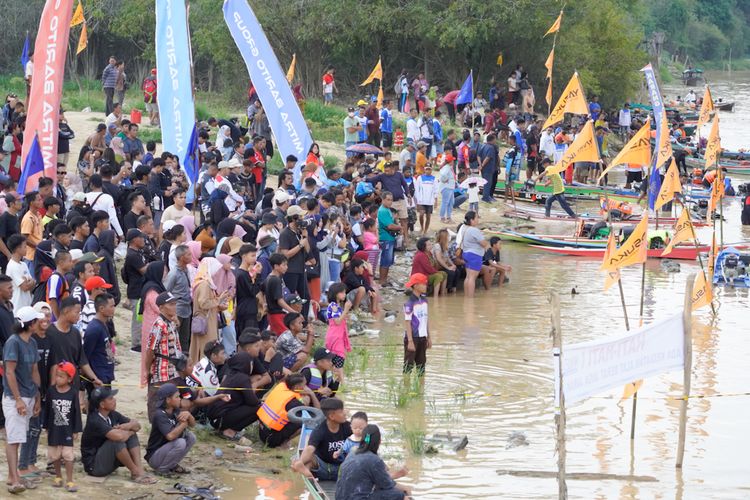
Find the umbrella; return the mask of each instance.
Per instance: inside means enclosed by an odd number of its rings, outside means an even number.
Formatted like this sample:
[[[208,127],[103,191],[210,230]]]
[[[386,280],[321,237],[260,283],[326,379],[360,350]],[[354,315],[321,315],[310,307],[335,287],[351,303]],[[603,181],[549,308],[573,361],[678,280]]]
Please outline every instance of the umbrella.
[[[353,145],[346,148],[346,152],[366,154],[382,155],[383,151],[379,148],[375,146],[365,143],[360,143]]]
[[[472,176],[463,181],[460,185],[461,188],[468,188],[470,183],[471,184],[475,184],[479,187],[481,187],[485,185],[488,181],[481,177],[473,176]]]

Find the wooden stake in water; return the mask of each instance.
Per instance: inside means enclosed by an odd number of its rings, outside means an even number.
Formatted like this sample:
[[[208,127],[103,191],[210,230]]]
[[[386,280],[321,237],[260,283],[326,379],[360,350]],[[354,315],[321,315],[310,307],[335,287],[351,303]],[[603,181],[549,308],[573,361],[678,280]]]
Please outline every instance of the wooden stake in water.
[[[680,408],[678,446],[675,468],[682,468],[684,456],[685,446],[687,415],[687,409],[691,386],[692,352],[692,327],[691,327],[693,287],[695,276],[693,273],[687,279],[683,309],[684,353],[683,382],[683,394]]]
[[[551,315],[554,363],[557,383],[556,392],[556,399],[558,403],[555,409],[556,441],[556,446],[558,457],[558,498],[562,500],[567,500],[566,469],[566,446],[565,435],[566,419],[562,369],[562,345],[559,295],[553,291],[550,295],[549,299],[551,307]]]

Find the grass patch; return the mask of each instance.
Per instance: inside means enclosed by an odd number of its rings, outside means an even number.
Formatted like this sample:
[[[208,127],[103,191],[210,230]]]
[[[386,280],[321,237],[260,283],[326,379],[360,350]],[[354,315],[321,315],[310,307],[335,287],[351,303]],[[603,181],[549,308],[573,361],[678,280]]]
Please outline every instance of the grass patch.
[[[153,141],[157,143],[161,143],[162,139],[162,133],[160,128],[149,128],[143,127],[139,128],[139,132],[138,137],[140,138],[144,145],[149,141]]]
[[[388,378],[386,395],[389,403],[393,404],[397,408],[403,408],[409,405],[411,401],[417,400],[423,398],[423,386],[421,377],[407,375],[400,379],[393,377]]]
[[[362,373],[366,372],[369,364],[369,354],[366,348],[362,347],[353,347],[353,349],[347,356],[347,361],[344,366],[344,372],[347,377],[354,373],[357,369]]]

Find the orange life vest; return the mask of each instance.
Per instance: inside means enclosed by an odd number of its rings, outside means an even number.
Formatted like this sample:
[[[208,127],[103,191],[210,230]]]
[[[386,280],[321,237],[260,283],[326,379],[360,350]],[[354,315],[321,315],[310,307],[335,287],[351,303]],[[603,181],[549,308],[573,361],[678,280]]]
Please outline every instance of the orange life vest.
[[[717,170],[711,170],[704,175],[703,180],[704,181],[709,183],[713,183],[714,179],[715,179],[717,174]]]
[[[284,382],[280,382],[270,391],[257,413],[260,420],[270,429],[276,431],[282,430],[288,423],[286,406],[291,400],[299,398],[299,394],[289,389]]]

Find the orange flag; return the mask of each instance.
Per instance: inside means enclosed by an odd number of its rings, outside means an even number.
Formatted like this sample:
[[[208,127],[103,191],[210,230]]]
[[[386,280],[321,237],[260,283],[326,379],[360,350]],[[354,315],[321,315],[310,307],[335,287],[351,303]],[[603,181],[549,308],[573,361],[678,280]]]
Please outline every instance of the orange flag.
[[[286,74],[286,78],[289,84],[290,83],[291,84],[294,78],[296,66],[296,53],[294,53],[288,70]]]
[[[554,47],[553,47],[549,54],[549,55],[545,63],[545,67],[547,68],[547,74],[546,78],[551,79],[552,77],[552,73],[554,58],[554,51],[555,51]]]
[[[713,213],[716,209],[724,194],[724,182],[721,167],[717,169],[717,174],[712,184],[711,195],[709,199],[706,217],[708,221],[710,221]]]
[[[648,213],[644,212],[643,217],[631,234],[627,239],[616,251],[609,255],[606,261],[602,263],[603,270],[614,270],[631,265],[645,262],[647,258],[648,242],[647,238],[648,222]]]
[[[577,71],[575,72],[566,86],[562,94],[557,103],[551,112],[542,129],[543,129],[562,121],[565,113],[579,114],[586,115],[589,113],[588,107]]]
[[[360,85],[361,87],[370,83],[375,79],[382,80],[382,71],[381,58],[379,58],[378,62],[370,74]]]
[[[84,20],[83,25],[77,46],[76,55],[80,54],[82,51],[86,49],[88,41],[87,38],[87,25]]]
[[[606,292],[613,284],[620,280],[620,272],[619,268],[614,270],[606,270],[605,273],[604,291]],[[614,233],[610,232],[606,249],[602,264],[601,269],[605,269],[605,264],[608,260],[611,254],[616,251],[616,243]]]
[[[675,224],[673,235],[664,251],[663,251],[662,256],[669,255],[675,246],[681,242],[690,240],[695,238],[694,230],[690,218],[689,210],[683,210]]]
[[[662,111],[661,122],[661,127],[662,133],[660,138],[660,142],[657,147],[657,159],[656,166],[659,167],[667,162],[672,157],[673,153],[670,138],[668,123],[666,115],[666,111]]]
[[[573,142],[568,148],[559,162],[553,166],[547,167],[547,175],[563,172],[571,163],[578,162],[596,162],[600,161],[599,151],[597,145],[594,130],[593,121],[589,120]]]
[[[650,118],[645,123],[602,172],[599,177],[599,180],[616,165],[629,163],[641,165],[649,165],[651,157],[650,131]]]
[[[548,106],[551,106],[552,100],[552,80],[550,77],[547,90],[545,97],[546,103],[547,101]]]
[[[642,379],[635,382],[626,384],[623,394],[622,399],[623,400],[629,399],[631,397],[639,390],[643,383]]]
[[[561,21],[563,14],[563,13],[562,9],[559,15],[553,24],[548,30],[545,34],[544,37],[545,37],[550,34],[558,32],[561,26]]]
[[[660,190],[655,201],[655,209],[657,210],[667,203],[673,200],[676,193],[682,193],[682,187],[680,182],[679,173],[675,160],[672,158],[670,165],[666,173]]]
[[[691,311],[694,311],[704,306],[711,304],[713,298],[712,295],[712,289],[711,285],[707,279],[705,274],[702,270],[696,274],[693,288],[693,292],[691,300]]]
[[[708,138],[704,154],[705,164],[705,168],[708,168],[717,164],[721,150],[719,131],[719,117],[717,114],[713,120],[711,129]]]
[[[79,1],[75,11],[71,20],[70,26],[71,28],[85,22],[83,7],[81,2]]]
[[[378,109],[382,109],[382,105],[384,97],[382,85],[382,79],[379,83],[379,90],[377,96],[377,103],[376,105]]]
[[[706,86],[703,99],[700,110],[697,125],[698,130],[706,123],[708,123],[711,114],[714,110],[714,105],[712,97],[710,90],[708,86]]]

